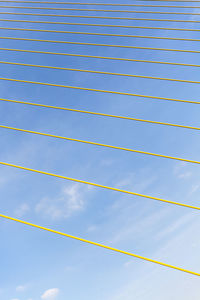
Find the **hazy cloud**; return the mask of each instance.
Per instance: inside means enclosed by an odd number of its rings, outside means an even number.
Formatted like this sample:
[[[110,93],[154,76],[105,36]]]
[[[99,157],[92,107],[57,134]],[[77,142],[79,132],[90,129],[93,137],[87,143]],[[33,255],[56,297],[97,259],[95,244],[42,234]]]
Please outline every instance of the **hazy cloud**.
[[[22,292],[26,290],[27,288],[27,286],[25,285],[20,285],[16,287],[16,291],[18,292]]]
[[[21,204],[14,212],[15,216],[19,217],[23,217],[30,209],[29,205],[25,203],[23,204]]]
[[[55,300],[57,297],[60,291],[58,288],[51,288],[53,289],[49,289],[44,292],[41,297],[41,299],[46,300]]]
[[[53,219],[65,219],[69,217],[74,213],[83,210],[85,206],[85,202],[83,198],[83,194],[85,191],[85,187],[83,187],[77,184],[76,184],[69,186],[65,187],[57,198],[45,198],[40,201],[36,206],[36,209],[35,207],[37,213],[41,213]]]

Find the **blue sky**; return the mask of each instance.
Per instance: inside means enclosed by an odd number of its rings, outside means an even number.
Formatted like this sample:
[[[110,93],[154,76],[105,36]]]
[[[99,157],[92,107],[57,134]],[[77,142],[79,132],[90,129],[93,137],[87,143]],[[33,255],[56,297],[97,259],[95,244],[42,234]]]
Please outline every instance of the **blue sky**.
[[[200,225],[199,212],[150,200],[100,189],[2,166],[0,167],[1,213],[26,220],[31,222],[158,260],[199,272],[200,267],[199,254],[200,249],[199,234]],[[1,241],[0,252],[1,261],[0,284],[0,299],[9,300],[54,300],[75,299],[136,300],[199,299],[200,289],[199,278],[78,242],[34,229],[10,221],[0,220]],[[199,206],[200,185],[199,180],[200,173],[199,166],[190,164],[120,151],[15,132],[1,129],[0,134],[1,142],[0,161],[7,162],[110,186],[117,187],[170,200]],[[98,117],[76,113],[0,102],[1,125],[11,126],[135,149],[198,160],[200,151],[199,132],[189,130],[108,118]],[[152,120],[199,126],[200,107],[196,105],[68,89],[0,81],[1,98],[25,101],[141,118]],[[200,87],[196,84],[175,83],[164,81],[82,73],[5,65],[1,64],[1,77],[13,78],[135,93],[149,95],[199,101]],[[193,80],[199,80],[199,68],[170,66],[165,65],[70,57],[0,51],[2,61],[9,61],[154,76]],[[199,64],[199,54],[102,47],[1,40],[1,47],[70,53]],[[199,50],[199,42],[170,41],[146,39],[86,36],[65,34],[22,32],[1,30],[1,36],[5,36],[115,44],[167,48]],[[5,27],[14,27],[93,32],[199,38],[198,32],[179,32],[171,31],[56,25],[24,24],[9,22],[0,22]],[[176,23],[140,21],[99,20],[71,18],[11,16],[2,15],[1,18],[77,22],[88,23],[195,28],[199,28],[198,23]],[[162,18],[198,20],[198,16],[184,16],[141,14],[128,14],[128,16],[150,18]],[[88,15],[127,16],[125,13],[105,13],[79,12],[78,15]],[[165,11],[187,11],[200,13],[197,9],[161,9]],[[18,9],[1,9],[1,11],[23,11]],[[161,2],[147,2],[151,4],[169,4]],[[61,14],[60,10],[50,13]],[[125,3],[137,3],[129,0]]]

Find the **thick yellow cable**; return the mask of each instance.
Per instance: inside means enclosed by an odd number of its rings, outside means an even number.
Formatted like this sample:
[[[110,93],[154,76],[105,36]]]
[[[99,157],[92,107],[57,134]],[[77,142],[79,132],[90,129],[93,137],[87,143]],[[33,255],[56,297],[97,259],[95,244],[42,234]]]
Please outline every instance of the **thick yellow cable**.
[[[74,25],[83,26],[102,27],[110,27],[119,28],[144,29],[150,29],[163,30],[182,31],[188,31],[199,32],[200,30],[200,29],[179,28],[159,27],[153,27],[137,26],[121,25],[117,25],[99,24],[81,23],[63,22],[56,22],[42,21],[24,20],[3,19],[2,19],[0,19],[0,21],[13,22],[30,23],[43,24],[47,24],[66,25]]]
[[[162,80],[167,81],[178,82],[187,83],[200,84],[200,81],[193,81],[189,80],[175,79],[158,77],[139,75],[126,74],[122,73],[118,73],[102,71],[87,70],[83,69],[79,69],[63,67],[48,66],[31,64],[21,63],[14,62],[0,61],[0,64],[15,65],[20,66],[33,67],[51,69],[62,70],[71,71],[82,72],[96,74],[107,75],[120,76],[135,78],[145,79]]]
[[[19,49],[1,48],[0,49],[0,50],[9,51],[23,52],[41,54],[60,55],[77,57],[90,58],[103,59],[114,60],[125,61],[136,62],[149,63],[153,63],[170,65],[183,66],[196,67],[200,67],[200,65],[193,64],[177,63],[170,62],[154,61],[143,60],[124,58],[107,57],[99,56],[83,55],[77,54],[63,53],[59,53],[43,51],[27,50]]]
[[[103,113],[94,112],[81,110],[69,108],[54,106],[36,103],[30,102],[21,101],[8,99],[2,98],[0,98],[0,101],[2,101],[10,103],[21,104],[28,105],[41,108],[47,108],[61,110],[81,113],[88,114],[96,116],[108,117],[126,120],[135,121],[153,124],[160,125],[170,126],[180,128],[194,130],[200,130],[200,127],[196,127],[192,126],[182,125],[170,123],[155,121],[142,119],[130,117],[116,115]]]
[[[99,24],[81,23],[63,22],[56,22],[42,21],[24,20],[3,19],[2,19],[0,19],[0,21],[13,22],[30,23],[43,24],[47,24],[66,25],[72,25],[85,26],[102,27],[106,27],[123,28],[142,29],[150,29],[163,30],[182,31],[190,31],[199,32],[200,30],[200,29],[179,28],[159,27],[153,27],[137,26],[121,25],[117,25]]]
[[[200,161],[196,161],[182,158],[175,157],[153,153],[132,149],[121,147],[94,142],[83,140],[72,138],[65,137],[51,134],[29,130],[12,127],[3,125],[0,125],[0,128],[12,130],[21,132],[34,134],[43,136],[55,138],[64,140],[82,143],[92,145],[104,147],[117,150],[121,150],[130,152],[142,154],[149,155],[157,157],[171,159],[189,163],[200,164]]]
[[[200,51],[198,50],[191,50],[175,49],[163,48],[145,47],[132,46],[124,45],[105,44],[94,43],[76,42],[64,41],[52,40],[34,39],[26,38],[8,37],[2,37],[1,35],[0,39],[12,40],[27,41],[43,42],[52,43],[70,44],[79,45],[97,46],[106,47],[124,48],[133,49],[151,50],[166,51],[178,52],[191,53],[198,53],[199,55]]]
[[[14,15],[33,16],[42,16],[59,17],[63,17],[76,18],[80,18],[99,19],[103,19],[122,20],[135,20],[150,21],[169,22],[174,22],[191,23],[200,23],[200,21],[196,20],[183,20],[165,19],[158,19],[136,18],[118,17],[97,16],[93,16],[75,15],[63,15],[49,14],[31,13],[25,13],[7,12],[0,12],[0,14]]]
[[[94,242],[81,238],[74,236],[61,232],[48,228],[31,223],[18,219],[1,214],[0,213],[0,217],[5,219],[10,220],[26,225],[39,229],[43,230],[60,235],[66,237],[95,246],[103,248],[109,250],[119,253],[123,254],[139,259],[149,262],[157,264],[162,266],[180,271],[191,274],[191,275],[200,276],[200,273],[198,273],[188,270],[178,267],[168,264],[158,261],[148,258],[136,254],[121,250],[102,244]]]
[[[53,7],[55,8],[45,7],[36,7],[12,6],[0,6],[0,8],[6,8],[23,9],[27,9],[46,10],[59,10],[64,11],[62,10],[73,11],[82,11],[101,12],[112,12],[129,13],[133,13],[152,14],[164,14],[183,15],[200,15],[200,13],[193,13],[175,12],[169,12],[145,11],[138,11],[120,10],[114,10],[96,9],[86,9],[78,8],[80,9],[70,8],[59,8]]]
[[[164,37],[146,36],[132,35],[116,34],[100,33],[82,32],[67,31],[53,30],[38,29],[24,28],[16,28],[0,27],[1,30],[5,30],[22,31],[40,32],[57,33],[65,33],[69,34],[88,35],[103,36],[122,37],[139,38],[152,39],[167,40],[190,41],[199,42],[200,40],[200,39],[190,39],[182,38]]]
[[[72,86],[57,84],[48,83],[31,81],[7,78],[5,78],[1,77],[0,80],[15,82],[26,83],[41,85],[48,86],[66,88],[88,91],[106,93],[120,95],[132,96],[137,97],[152,99],[162,100],[180,102],[198,104],[200,104],[200,102],[195,101],[191,100],[187,100],[171,98],[161,97],[144,95],[131,93],[125,92],[120,92],[114,91],[104,90],[89,88],[80,87]]]
[[[34,3],[41,4],[62,4],[79,5],[87,5],[104,6],[121,6],[138,7],[158,7],[175,8],[200,8],[200,6],[181,6],[157,5],[132,4],[123,4],[99,3],[79,3],[67,2],[43,1],[13,1],[1,0],[0,2],[13,3],[31,3],[36,4]],[[185,1],[175,1],[178,2],[187,2]],[[200,2],[200,1],[194,1],[195,2]],[[192,2],[194,2],[193,1],[189,1]]]
[[[0,162],[0,166],[1,165],[12,167],[19,169],[36,173],[50,176],[62,179],[71,181],[85,184],[101,188],[127,194],[141,197],[158,201],[162,202],[179,206],[193,209],[198,210],[200,210],[200,207],[197,207],[182,203],[170,201],[171,200],[166,200],[164,199],[151,196],[137,193],[129,191],[124,190],[117,188],[106,186],[95,183],[89,182],[82,180],[77,179],[64,176],[52,173],[42,171],[25,167],[8,163],[2,162]]]

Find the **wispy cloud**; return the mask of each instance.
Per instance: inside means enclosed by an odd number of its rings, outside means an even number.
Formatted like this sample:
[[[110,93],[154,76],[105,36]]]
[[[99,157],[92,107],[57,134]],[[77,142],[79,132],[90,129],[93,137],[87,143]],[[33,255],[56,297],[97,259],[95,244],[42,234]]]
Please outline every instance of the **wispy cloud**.
[[[72,184],[74,185],[69,185],[64,188],[58,196],[59,197],[50,198],[48,197],[43,199],[37,204],[35,208],[36,212],[45,216],[49,217],[54,220],[57,219],[65,219],[69,217],[75,213],[81,211],[85,208],[86,202],[83,195],[86,191],[86,187],[84,187],[78,184]]]
[[[51,288],[53,289],[49,289],[44,292],[41,297],[41,299],[46,300],[55,300],[57,297],[60,291],[58,288]]]
[[[186,162],[183,162],[179,163],[175,166],[174,171],[174,175],[179,178],[182,179],[187,179],[191,177],[192,176],[192,172],[189,170],[188,169],[188,164],[184,163]]]
[[[19,292],[24,292],[27,288],[27,286],[25,285],[20,285],[16,287],[16,291]]]
[[[30,209],[29,205],[25,203],[21,204],[17,209],[15,209],[14,213],[16,217],[20,217],[19,218],[24,216]]]
[[[120,300],[124,299],[128,300],[132,300],[132,295],[138,299],[148,300],[157,299],[181,299],[185,300],[190,299],[199,300],[200,287],[198,283],[199,279],[191,276],[185,273],[176,272],[169,269],[164,269],[154,264],[142,264],[139,269],[136,266],[138,261],[134,259],[128,261],[123,265],[130,276],[129,280],[117,290],[113,297],[109,297],[109,300]],[[173,235],[170,239],[166,240],[164,244],[154,253],[153,257],[158,260],[171,262],[172,264],[184,267],[184,264],[189,269],[198,270],[200,264],[196,261],[196,257],[191,255],[194,251],[194,247],[196,247],[196,251],[199,251],[200,243],[196,244],[192,247],[194,239],[196,241],[196,235],[195,231],[198,232],[197,227],[199,228],[199,222],[192,222],[192,214],[179,219],[178,224],[181,229],[178,234]],[[186,243],[189,243],[191,248],[190,250],[186,247]],[[176,227],[177,222],[173,222],[172,227]],[[181,227],[181,223],[186,226]],[[166,293],[162,293],[164,289]],[[180,264],[181,260],[183,264]],[[137,271],[137,277],[136,274],[136,269]]]

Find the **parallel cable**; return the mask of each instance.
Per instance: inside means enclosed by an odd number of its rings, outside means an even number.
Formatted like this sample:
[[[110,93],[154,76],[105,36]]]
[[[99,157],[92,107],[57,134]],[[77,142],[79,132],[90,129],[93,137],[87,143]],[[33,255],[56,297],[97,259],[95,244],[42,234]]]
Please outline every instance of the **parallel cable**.
[[[86,9],[78,8],[80,9],[70,8],[59,8],[53,7],[55,8],[45,7],[36,7],[12,6],[0,6],[0,8],[6,8],[23,9],[27,9],[46,10],[59,10],[64,11],[62,10],[73,11],[82,11],[101,12],[106,12],[129,13],[133,13],[152,14],[164,14],[183,15],[200,15],[200,13],[194,13],[176,12],[167,12],[143,11],[137,11],[119,10],[114,10],[96,9]]]
[[[29,23],[40,24],[47,24],[66,25],[70,25],[77,26],[75,25],[82,26],[101,27],[121,28],[140,29],[164,30],[181,31],[186,31],[199,32],[200,30],[200,29],[178,28],[160,27],[156,27],[138,26],[120,25],[99,24],[81,23],[63,22],[58,22],[42,21],[24,20],[3,19],[0,19],[0,21],[11,22]]]
[[[13,1],[1,0],[0,2],[13,3],[31,3],[36,4],[34,3],[41,4],[59,4],[81,5],[87,5],[104,6],[121,6],[138,7],[158,7],[175,8],[200,8],[200,6],[178,6],[160,5],[156,5],[132,4],[114,4],[108,3],[110,4],[104,3],[79,3],[67,2],[43,1]],[[175,1],[178,2],[189,2],[187,1]],[[200,2],[200,1],[189,1],[192,2]]]
[[[175,266],[158,261],[148,258],[136,254],[121,250],[95,242],[90,241],[79,237],[74,236],[48,228],[31,223],[18,219],[1,214],[0,213],[0,217],[5,219],[10,220],[26,225],[39,229],[53,233],[57,234],[58,235],[66,237],[95,246],[110,250],[115,252],[123,254],[139,259],[149,262],[157,264],[162,266],[180,271],[191,274],[191,275],[200,276],[200,273],[198,273],[188,270]]]
[[[20,104],[32,106],[40,108],[47,108],[61,110],[65,111],[74,112],[92,115],[94,116],[98,116],[114,118],[118,119],[134,121],[147,123],[150,124],[162,125],[169,126],[186,129],[195,130],[200,130],[200,127],[197,127],[184,125],[169,123],[159,121],[155,121],[142,119],[131,117],[117,115],[88,111],[77,109],[68,108],[42,104],[38,103],[28,102],[23,101],[0,98],[0,101],[2,101],[10,103]]]
[[[196,81],[179,79],[166,78],[150,76],[139,75],[129,74],[119,73],[102,71],[88,70],[83,69],[79,69],[63,67],[48,66],[42,65],[28,64],[24,63],[10,62],[4,61],[0,61],[0,64],[14,65],[19,66],[32,67],[48,69],[60,70],[71,71],[89,73],[95,74],[108,75],[119,76],[135,78],[146,79],[159,80],[176,82],[187,83],[200,84],[200,81]]]
[[[195,101],[191,100],[187,100],[172,98],[161,97],[145,95],[129,93],[127,92],[121,92],[105,90],[96,89],[90,88],[86,88],[82,87],[72,86],[57,84],[48,83],[31,81],[15,79],[11,78],[0,78],[0,80],[15,82],[26,83],[42,85],[47,86],[57,87],[74,89],[87,91],[98,92],[113,94],[130,96],[139,97],[145,98],[152,99],[162,100],[179,102],[195,104],[200,104],[200,102]]]
[[[24,28],[16,28],[0,27],[0,30],[5,30],[22,31],[39,32],[58,33],[76,34],[81,35],[91,35],[100,36],[119,37],[125,37],[136,38],[153,39],[166,40],[185,41],[200,42],[200,39],[193,39],[166,37],[145,36],[134,35],[116,34],[100,33],[82,32],[67,31],[53,30],[38,29]]]
[[[30,53],[56,55],[71,56],[75,57],[90,58],[101,59],[112,60],[125,61],[134,62],[149,63],[153,63],[170,65],[183,66],[196,67],[200,67],[200,65],[194,64],[178,63],[170,62],[156,61],[142,60],[127,58],[123,58],[107,57],[101,56],[83,55],[79,54],[61,53],[54,52],[40,51],[32,50],[16,49],[4,48],[0,48],[0,50],[7,51],[12,51]]]
[[[122,48],[133,49],[151,50],[166,51],[179,52],[190,53],[194,53],[199,54],[200,52],[199,50],[191,50],[175,49],[163,48],[145,47],[132,46],[124,45],[105,44],[94,43],[76,42],[65,41],[51,40],[36,39],[11,37],[4,37],[0,36],[0,39],[12,40],[27,41],[43,42],[52,43],[68,44],[79,45],[97,46],[106,47]]]
[[[122,92],[106,90],[102,90],[98,89],[88,88],[73,86],[57,84],[40,82],[31,81],[15,79],[11,78],[5,78],[1,77],[0,80],[15,82],[25,83],[41,85],[48,86],[65,88],[69,88],[71,89],[88,91],[106,93],[110,94],[123,95],[137,97],[152,99],[162,100],[180,102],[198,104],[200,104],[200,102],[195,101],[191,100],[187,100],[171,98],[161,97],[144,95],[131,93],[126,92]]]
[[[74,236],[57,231],[34,224],[21,220],[0,214],[0,217],[7,219],[50,232],[54,233],[70,238],[86,243],[90,244],[110,250],[137,258],[163,266],[198,276],[200,276],[200,274],[195,272],[171,265],[154,260],[135,254],[121,250]],[[38,173],[56,177],[77,182],[91,185],[116,191],[156,200],[189,208],[196,209],[200,210],[200,208],[180,203],[170,201],[158,198],[140,194],[126,191],[105,186],[80,180],[67,177],[45,172],[19,166],[2,162],[0,164]],[[154,77],[115,73],[94,71],[90,70],[84,70],[46,66],[33,65],[8,62],[0,62],[1,63],[35,67],[48,68],[94,73],[114,75],[136,77],[175,81],[183,82],[196,83],[200,83],[200,82],[192,81],[180,80],[164,78],[158,78]],[[135,152],[138,152],[137,150],[128,149],[124,148],[107,145],[86,141],[57,136],[39,132],[32,131],[16,128],[0,125],[0,128],[10,129],[19,131],[57,138],[74,141],[117,149]],[[155,154],[139,151],[140,153],[180,160],[200,164],[200,162],[188,160]],[[112,27],[131,27],[129,26],[122,26],[93,24],[81,24],[65,23],[71,25],[101,26]],[[131,28],[157,29],[178,30],[188,30],[186,29],[155,28],[147,27],[133,26]],[[63,9],[66,10],[74,10],[97,11],[97,10],[77,9]],[[200,41],[196,39],[177,39],[179,40],[196,41]],[[129,35],[121,35],[105,34],[111,36],[124,36],[129,37]],[[21,2],[28,3],[26,2],[34,3],[33,1],[11,1],[14,2]],[[158,6],[148,5],[151,7],[174,7],[172,6]],[[182,125],[167,124],[173,126],[183,127]],[[38,31],[51,32],[46,30],[30,30],[33,31]],[[159,37],[141,37],[142,38],[157,38],[162,39]],[[138,13],[156,13],[154,12],[135,12]],[[24,21],[12,20],[18,22],[30,22],[28,21]],[[38,22],[36,21],[32,23],[48,23],[46,22]],[[94,33],[76,33],[78,34],[92,34]],[[131,5],[134,6],[149,6],[147,5]],[[53,84],[39,83],[38,84],[52,85]],[[41,8],[44,9],[58,9],[56,8]],[[22,81],[29,83],[35,83],[37,82]],[[190,129],[200,130],[200,128],[191,128]],[[200,14],[186,13],[193,15],[200,15]],[[185,13],[171,13],[174,14],[187,14]],[[40,7],[36,8],[32,7],[32,9],[41,9]],[[108,11],[113,12],[110,10],[99,10],[100,11]],[[200,31],[200,30],[193,30],[187,29],[190,31]],[[28,7],[15,7],[18,8],[30,8]],[[65,32],[63,31],[50,31],[53,32]],[[8,80],[4,78],[0,78],[0,80]],[[172,99],[174,101],[185,101]],[[19,30],[17,29],[7,28],[13,30]],[[28,29],[19,29],[22,30],[26,30],[31,31]],[[189,126],[183,126],[185,128],[189,128]],[[145,122],[154,122],[145,120]],[[66,32],[67,33],[74,33],[76,32]],[[36,3],[44,3],[38,1]],[[94,34],[96,35],[103,35],[101,34]],[[76,88],[78,87],[69,87],[71,88]],[[199,2],[197,1],[190,1],[193,2]],[[164,13],[162,12],[155,12],[158,13]],[[137,36],[130,36],[133,37],[139,37]],[[170,38],[163,38],[166,39],[172,39]],[[70,86],[61,86],[64,87],[68,87]],[[111,92],[109,91],[102,91],[105,92]],[[117,12],[123,12],[122,10]],[[130,10],[125,12],[131,12]],[[1,30],[6,28],[0,28]],[[19,81],[18,79],[13,81]],[[163,125],[167,125],[164,122]],[[5,1],[0,1],[1,2],[7,2]],[[176,40],[176,38],[171,38]],[[14,79],[7,79],[10,80]],[[86,88],[79,88],[82,89]]]
[[[147,195],[137,193],[108,186],[102,185],[99,184],[86,181],[68,177],[52,173],[42,171],[25,167],[4,162],[0,162],[0,166],[1,165],[12,167],[19,169],[36,173],[50,176],[62,179],[67,180],[74,182],[81,183],[105,189],[127,194],[141,197],[149,199],[156,200],[162,202],[179,206],[193,209],[198,210],[200,210],[200,207],[197,207],[182,203],[176,202],[175,202],[168,200]]]
[[[102,6],[100,5],[107,6],[135,6],[135,4],[120,4],[114,3],[116,4],[110,3],[92,3],[72,2],[66,2],[44,1],[12,1],[2,0],[0,2],[13,3],[37,3],[44,4],[42,3],[53,4],[62,4],[79,5],[93,5]],[[158,2],[187,2],[188,4],[188,0],[145,0],[145,2],[151,1]],[[189,2],[200,2],[199,0],[189,0]]]
[[[83,140],[72,138],[65,137],[51,134],[40,132],[29,130],[18,128],[2,125],[0,125],[0,128],[7,129],[20,132],[33,134],[38,135],[55,138],[64,140],[82,143],[91,145],[103,147],[112,149],[125,151],[135,153],[143,154],[157,157],[170,159],[173,160],[177,160],[183,162],[198,164],[200,164],[200,161],[196,161],[182,158],[174,157],[166,155],[159,154],[143,151],[132,149],[121,147],[94,142]]]
[[[97,16],[93,16],[75,15],[64,15],[50,14],[32,13],[25,13],[7,12],[0,12],[0,16],[1,14],[6,15],[14,15],[33,16],[40,16],[57,17],[61,17],[74,18],[101,19],[121,20],[133,20],[146,21],[150,21],[169,22],[173,22],[190,23],[200,23],[200,21],[196,20],[183,20],[165,19],[158,19],[136,18],[118,17]]]

